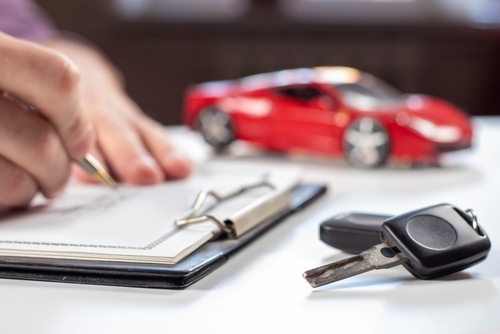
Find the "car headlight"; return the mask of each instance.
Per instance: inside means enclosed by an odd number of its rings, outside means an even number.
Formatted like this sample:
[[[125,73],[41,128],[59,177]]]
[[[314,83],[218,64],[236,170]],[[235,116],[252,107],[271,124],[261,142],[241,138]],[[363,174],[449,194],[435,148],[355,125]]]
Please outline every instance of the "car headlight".
[[[424,119],[414,116],[410,116],[407,125],[409,127],[427,139],[439,143],[452,143],[457,141],[462,137],[462,132],[460,128],[456,126],[448,125],[438,125],[428,120]]]

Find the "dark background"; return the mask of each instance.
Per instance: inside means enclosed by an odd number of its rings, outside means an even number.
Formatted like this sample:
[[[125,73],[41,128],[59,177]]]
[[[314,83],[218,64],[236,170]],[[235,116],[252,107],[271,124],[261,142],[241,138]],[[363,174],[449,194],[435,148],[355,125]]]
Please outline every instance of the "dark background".
[[[500,30],[472,28],[464,24],[432,22],[396,26],[299,23],[282,15],[274,1],[254,1],[249,11],[235,22],[217,23],[173,23],[142,20],[130,21],[121,19],[115,14],[110,0],[37,0],[52,17],[60,29],[74,32],[90,40],[101,49],[124,74],[128,91],[145,112],[165,124],[180,124],[184,89],[190,84],[211,80],[230,79],[258,73],[289,68],[327,65],[355,67],[379,77],[406,93],[423,93],[445,98],[474,115],[487,115],[500,114]]]

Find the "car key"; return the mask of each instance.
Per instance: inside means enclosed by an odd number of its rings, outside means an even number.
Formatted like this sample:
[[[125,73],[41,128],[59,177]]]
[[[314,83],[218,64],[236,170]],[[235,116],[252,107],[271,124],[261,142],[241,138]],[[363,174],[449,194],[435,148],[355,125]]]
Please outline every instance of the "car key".
[[[474,213],[471,209],[466,213],[448,204],[440,204],[399,215],[386,220],[382,226],[381,235],[382,243],[372,247],[358,255],[313,269],[305,272],[303,276],[312,287],[318,287],[372,270],[390,268],[401,264],[418,279],[431,279],[457,272],[476,264],[485,259],[491,247],[489,239],[484,231],[478,224]]]

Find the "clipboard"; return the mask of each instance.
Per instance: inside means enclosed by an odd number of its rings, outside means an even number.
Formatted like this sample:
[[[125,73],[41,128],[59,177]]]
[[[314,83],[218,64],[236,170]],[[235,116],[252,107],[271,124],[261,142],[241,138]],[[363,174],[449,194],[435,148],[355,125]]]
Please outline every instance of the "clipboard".
[[[302,183],[293,188],[290,193],[291,198],[286,207],[270,215],[256,226],[247,225],[248,221],[245,217],[238,222],[227,221],[216,223],[224,225],[221,229],[223,235],[216,239],[207,243],[183,260],[174,266],[167,266],[159,264],[146,264],[136,263],[85,261],[75,260],[70,263],[56,259],[46,259],[11,257],[5,256],[0,259],[0,278],[84,284],[171,289],[184,289],[206,276],[227,262],[232,255],[241,249],[247,244],[289,216],[303,209],[320,197],[327,191],[326,185]],[[181,225],[196,223],[196,207],[197,200],[191,212],[176,223]]]

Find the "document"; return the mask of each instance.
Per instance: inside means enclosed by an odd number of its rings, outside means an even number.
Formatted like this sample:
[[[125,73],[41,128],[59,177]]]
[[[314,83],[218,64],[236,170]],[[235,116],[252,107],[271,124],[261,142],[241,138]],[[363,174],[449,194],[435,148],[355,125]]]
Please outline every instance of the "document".
[[[37,198],[29,210],[9,213],[0,216],[0,257],[19,257],[91,261],[147,263],[174,265],[201,246],[219,234],[220,228],[212,222],[208,221],[177,228],[174,223],[188,212],[201,190],[208,188],[220,193],[231,192],[234,188],[256,183],[265,178],[276,188],[260,187],[245,192],[226,202],[215,205],[213,198],[203,205],[203,213],[214,212],[222,221],[245,206],[254,205],[268,193],[274,191],[289,191],[300,182],[300,171],[295,168],[273,167],[237,162],[221,162],[204,164],[196,168],[192,176],[185,180],[167,182],[159,185],[143,187],[121,186],[115,190],[96,185],[71,184],[63,196],[51,201]]]

